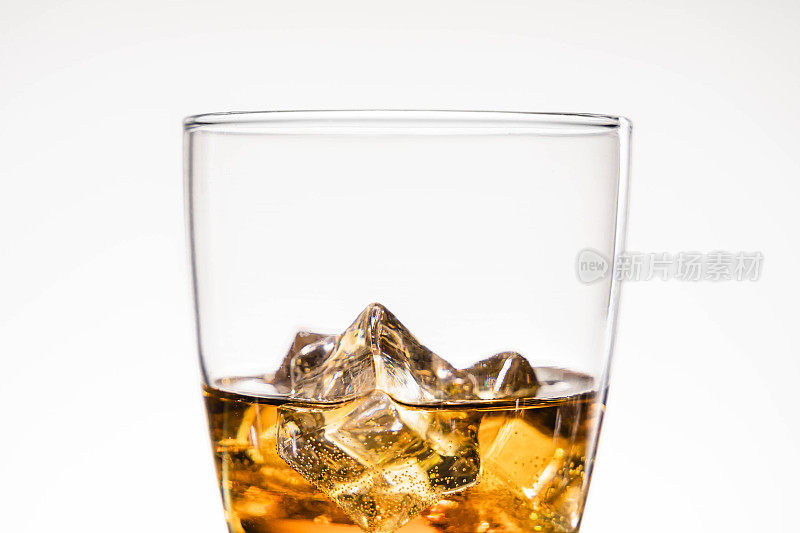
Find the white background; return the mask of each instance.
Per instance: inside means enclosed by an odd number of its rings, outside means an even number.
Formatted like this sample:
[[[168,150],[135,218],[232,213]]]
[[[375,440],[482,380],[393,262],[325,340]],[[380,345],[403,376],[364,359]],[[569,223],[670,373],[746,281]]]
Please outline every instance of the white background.
[[[628,249],[645,252],[696,250],[762,251],[765,258],[761,281],[717,283],[641,282],[625,286],[610,402],[583,531],[788,531],[795,521],[800,444],[798,409],[799,186],[800,5],[795,2],[693,1],[645,2],[461,1],[218,2],[140,0],[136,2],[3,2],[0,6],[0,372],[0,531],[172,531],[219,532],[224,529],[198,388],[184,246],[180,119],[187,114],[217,110],[315,108],[454,108],[573,111],[624,114],[634,121],[634,157]]]

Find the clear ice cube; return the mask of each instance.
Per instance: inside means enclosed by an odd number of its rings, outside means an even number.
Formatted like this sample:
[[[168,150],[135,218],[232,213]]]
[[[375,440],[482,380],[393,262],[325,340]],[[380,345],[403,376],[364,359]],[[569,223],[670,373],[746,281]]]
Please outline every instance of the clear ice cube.
[[[382,305],[375,303],[367,307],[343,334],[335,336],[323,336],[314,342],[306,344],[289,356],[282,367],[284,373],[288,370],[291,383],[291,395],[295,398],[319,402],[339,401],[361,397],[375,390],[381,390],[389,394],[397,401],[412,404],[473,399],[474,379],[466,372],[458,370],[424,346]]]
[[[477,483],[482,469],[475,419],[449,411],[430,409],[430,404],[498,399],[535,394],[538,383],[531,365],[517,352],[501,353],[460,371],[425,347],[381,304],[370,304],[340,336],[299,332],[284,362],[273,377],[274,386],[299,402],[281,408],[277,425],[278,452],[285,461],[334,501],[354,522],[367,531],[384,532],[395,530],[446,494],[457,493]],[[413,406],[427,405],[429,409],[418,409]]]
[[[310,408],[306,406],[284,407],[281,411],[278,423],[277,445],[280,456],[333,500],[358,525],[366,531],[386,532],[395,530],[446,494],[462,490],[477,483],[480,467],[475,426],[464,420],[403,406],[395,402],[384,392],[375,390],[363,398],[335,406]]]
[[[562,404],[558,409],[540,412],[533,410],[520,415],[516,413],[486,417],[482,420],[478,434],[482,468],[480,489],[470,496],[470,505],[489,520],[498,520],[491,509],[501,508],[506,511],[503,521],[509,524],[517,523],[516,530],[534,529],[537,524],[542,531],[572,531],[576,528],[580,512],[586,450],[586,432],[597,415],[581,415],[585,403]],[[492,492],[484,497],[483,491]],[[492,502],[488,508],[484,507],[487,502]]]
[[[539,385],[536,374],[527,360],[517,352],[504,352],[483,360],[468,368],[464,371],[475,381],[474,393],[482,400],[500,399],[504,398],[534,396]]]
[[[308,364],[315,361],[319,362],[327,356],[333,348],[333,344],[336,340],[336,336],[310,332],[306,331],[300,331],[296,335],[294,340],[287,354],[278,370],[271,376],[266,377],[278,391],[283,394],[291,394],[292,386],[291,367],[294,361],[298,359],[301,351],[306,350],[302,357]],[[310,345],[314,345],[311,348],[305,349]]]

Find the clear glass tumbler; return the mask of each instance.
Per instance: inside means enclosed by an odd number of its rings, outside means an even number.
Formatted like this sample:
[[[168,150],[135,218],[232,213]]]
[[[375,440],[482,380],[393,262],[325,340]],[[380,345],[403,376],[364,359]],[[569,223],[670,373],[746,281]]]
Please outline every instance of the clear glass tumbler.
[[[630,123],[622,117],[551,113],[428,111],[298,111],[207,114],[185,120],[187,212],[198,343],[211,436],[227,522],[230,532],[409,531],[432,532],[577,531],[586,498],[606,396],[619,294],[613,263],[624,246]]]

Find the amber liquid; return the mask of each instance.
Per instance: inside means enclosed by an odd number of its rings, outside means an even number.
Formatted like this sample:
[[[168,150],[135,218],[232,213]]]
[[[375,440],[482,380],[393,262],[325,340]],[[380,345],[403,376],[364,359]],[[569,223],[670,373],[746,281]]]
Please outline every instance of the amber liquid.
[[[578,529],[585,499],[603,408],[596,394],[585,389],[589,378],[572,372],[546,369],[554,378],[548,386],[542,386],[535,398],[406,408],[467,421],[476,436],[481,465],[479,481],[468,489],[444,495],[397,530],[405,533],[424,532],[463,532],[486,533],[535,531],[548,532],[574,532]],[[205,387],[204,392],[219,481],[229,530],[234,533],[323,533],[327,532],[358,533],[362,531],[334,502],[282,459],[276,449],[276,423],[282,409],[314,411],[319,406],[291,403],[284,399],[263,398],[236,393],[238,377],[220,381],[219,388]]]

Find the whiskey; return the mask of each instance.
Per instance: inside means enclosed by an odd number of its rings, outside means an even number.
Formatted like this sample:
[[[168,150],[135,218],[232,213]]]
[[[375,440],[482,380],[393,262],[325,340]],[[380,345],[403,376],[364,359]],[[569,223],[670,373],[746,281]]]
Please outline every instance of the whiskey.
[[[603,408],[588,376],[556,368],[535,368],[542,384],[532,397],[423,405],[409,405],[387,400],[402,418],[459,430],[436,434],[440,442],[445,434],[450,441],[438,445],[455,449],[462,463],[449,465],[448,475],[465,477],[450,484],[439,481],[440,491],[426,496],[426,487],[409,478],[406,489],[393,490],[406,479],[396,477],[391,489],[369,492],[364,488],[364,475],[357,479],[346,472],[330,470],[347,463],[348,457],[331,455],[322,434],[306,438],[306,448],[294,450],[298,457],[309,457],[308,463],[290,465],[279,453],[286,426],[295,427],[303,417],[326,423],[343,411],[353,416],[363,399],[327,404],[255,396],[242,392],[253,378],[227,378],[204,388],[212,443],[228,528],[233,533],[308,533],[376,531],[497,533],[530,531],[567,532],[577,531],[584,504]],[[424,433],[417,424],[387,433],[359,435],[360,442],[347,445],[344,450],[360,446],[358,454],[379,453],[375,468],[396,468],[392,450],[403,450],[405,473],[418,453],[420,463],[443,460],[423,448],[424,436],[412,440],[411,433]],[[443,468],[440,463],[434,468],[419,470],[431,476],[442,475]],[[289,442],[288,446],[299,446],[300,439]]]

